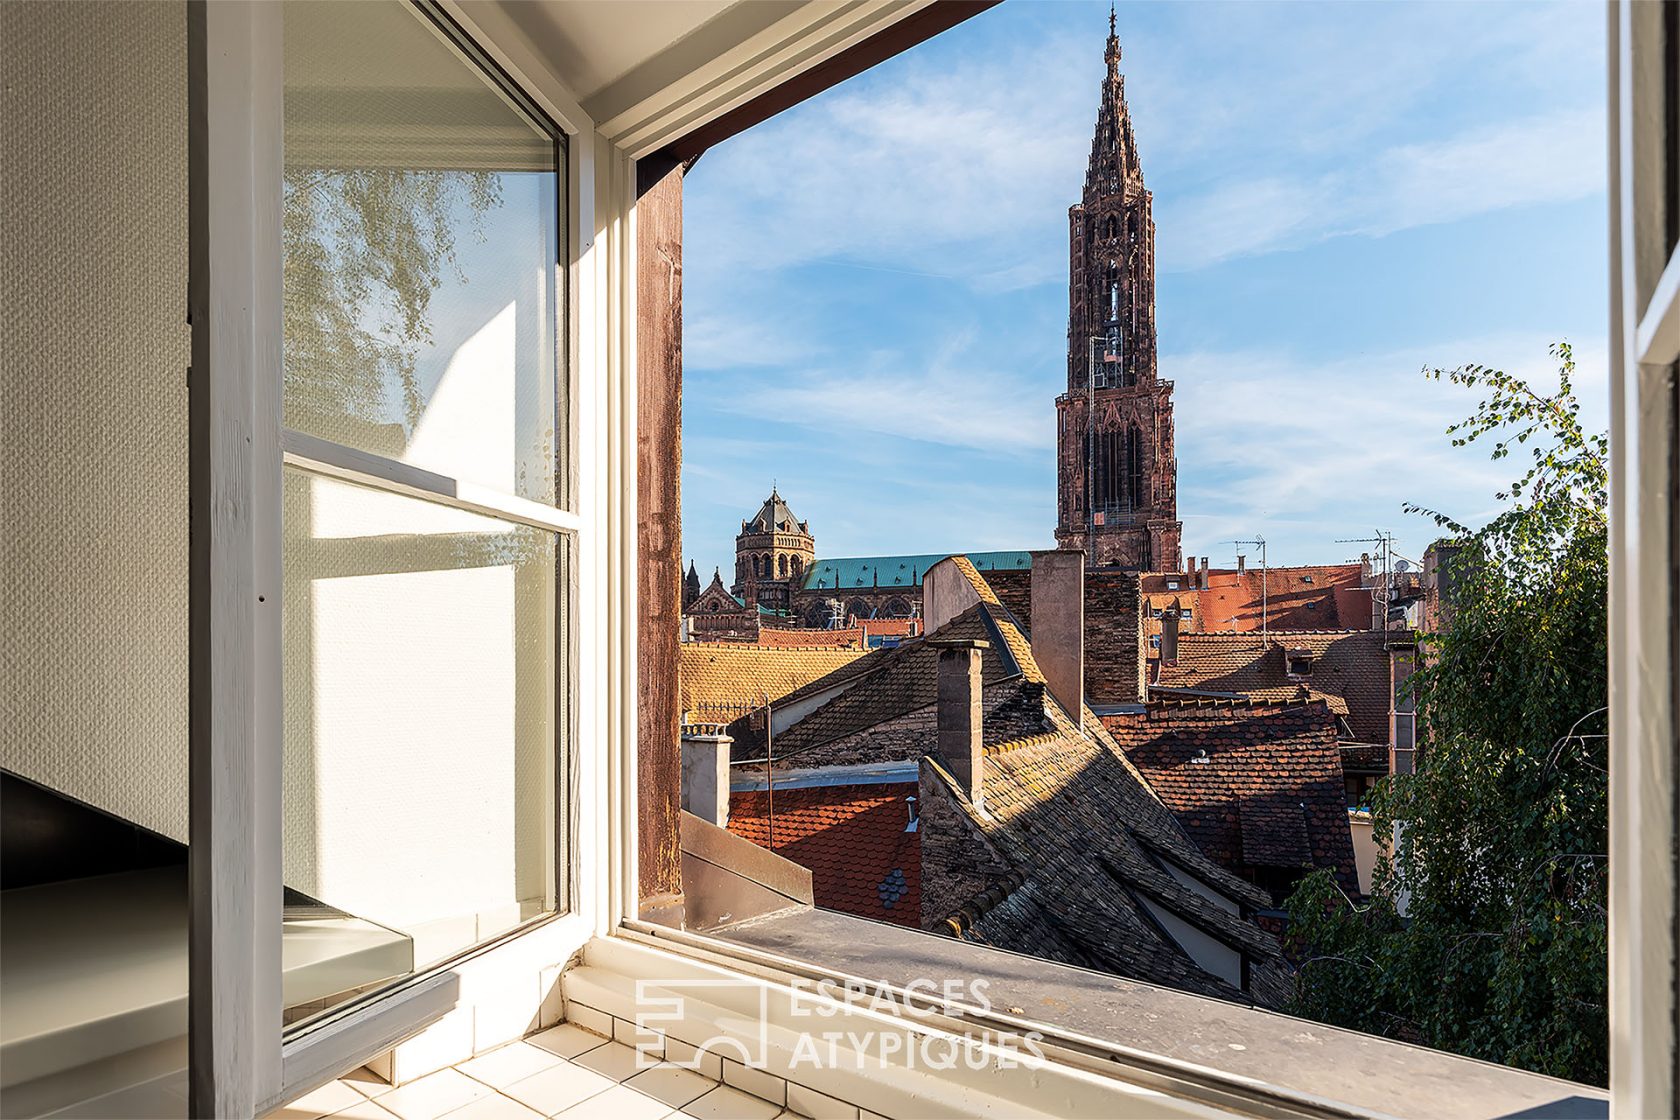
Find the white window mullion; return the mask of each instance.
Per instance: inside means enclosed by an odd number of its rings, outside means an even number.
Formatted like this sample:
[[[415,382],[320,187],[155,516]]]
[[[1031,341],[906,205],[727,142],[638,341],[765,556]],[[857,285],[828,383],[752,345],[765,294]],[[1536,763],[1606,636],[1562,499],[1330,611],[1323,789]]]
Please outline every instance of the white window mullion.
[[[579,515],[487,487],[445,476],[388,458],[332,442],[291,429],[284,429],[280,436],[286,464],[379,489],[431,501],[559,533],[574,533],[582,526]]]
[[[281,800],[280,503],[282,38],[279,4],[267,1],[236,4],[192,0],[188,7],[189,182],[191,365],[189,381],[190,519],[189,1110],[193,1117],[251,1117],[271,1107],[281,1090]]]

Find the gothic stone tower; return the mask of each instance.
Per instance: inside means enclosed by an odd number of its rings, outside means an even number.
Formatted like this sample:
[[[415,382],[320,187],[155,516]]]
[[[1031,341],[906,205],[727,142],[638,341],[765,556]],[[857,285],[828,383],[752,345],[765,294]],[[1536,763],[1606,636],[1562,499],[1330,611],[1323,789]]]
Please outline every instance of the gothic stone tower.
[[[1070,299],[1067,392],[1058,397],[1058,547],[1085,550],[1090,565],[1157,571],[1179,569],[1181,525],[1177,518],[1171,382],[1157,378],[1152,195],[1145,187],[1119,69],[1121,54],[1112,14],[1101,103],[1081,202],[1070,209]]]
[[[814,543],[807,523],[798,520],[774,487],[755,517],[744,520],[736,541],[736,576],[732,591],[750,606],[758,605],[772,611],[788,611],[792,605],[792,592],[802,586],[805,574],[815,560]]]

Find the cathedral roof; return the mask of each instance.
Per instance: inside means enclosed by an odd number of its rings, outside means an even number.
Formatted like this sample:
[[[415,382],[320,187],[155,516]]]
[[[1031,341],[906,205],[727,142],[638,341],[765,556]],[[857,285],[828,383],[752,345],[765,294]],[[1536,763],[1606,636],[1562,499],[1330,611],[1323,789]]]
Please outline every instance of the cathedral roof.
[[[950,553],[823,559],[816,560],[807,571],[803,589],[837,589],[841,591],[879,587],[883,589],[919,587],[927,570],[947,557]],[[965,552],[979,570],[1030,570],[1031,554],[1026,551]]]
[[[742,523],[742,533],[798,532],[808,533],[806,523],[799,521],[773,485],[772,492],[754,517]]]

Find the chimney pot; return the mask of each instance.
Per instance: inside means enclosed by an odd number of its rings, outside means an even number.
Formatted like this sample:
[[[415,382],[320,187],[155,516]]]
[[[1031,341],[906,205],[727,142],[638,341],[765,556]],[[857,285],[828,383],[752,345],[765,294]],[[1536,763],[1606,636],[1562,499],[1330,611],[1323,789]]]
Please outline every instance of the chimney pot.
[[[1033,552],[1030,595],[1030,633],[1033,658],[1045,676],[1049,692],[1076,725],[1082,725],[1084,670],[1084,590],[1085,568],[1083,553],[1066,550]]]
[[[729,815],[731,735],[720,733],[686,732],[682,737],[680,765],[682,802],[683,809],[719,827],[727,827]]]
[[[1209,558],[1203,555],[1200,562],[1200,578],[1199,583],[1201,591],[1209,589]]]
[[[981,652],[989,642],[952,640],[931,642],[939,651],[936,710],[937,746],[949,772],[971,801],[978,806],[982,803],[983,784]]]
[[[1237,557],[1236,566],[1237,573],[1242,575],[1246,570],[1246,557],[1240,553]]]
[[[1163,612],[1160,653],[1160,661],[1163,666],[1171,666],[1177,664],[1177,642],[1179,633],[1180,609],[1179,603],[1175,600],[1169,609]]]

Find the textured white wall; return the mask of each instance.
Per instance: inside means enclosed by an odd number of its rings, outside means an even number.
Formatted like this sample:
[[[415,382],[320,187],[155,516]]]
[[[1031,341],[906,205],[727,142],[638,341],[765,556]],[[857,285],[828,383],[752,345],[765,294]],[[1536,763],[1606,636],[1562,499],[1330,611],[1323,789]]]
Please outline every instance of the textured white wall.
[[[0,3],[0,211],[4,224],[0,295],[0,616],[5,656],[0,668],[0,766],[181,841],[187,833],[187,158],[185,4],[71,2]]]

